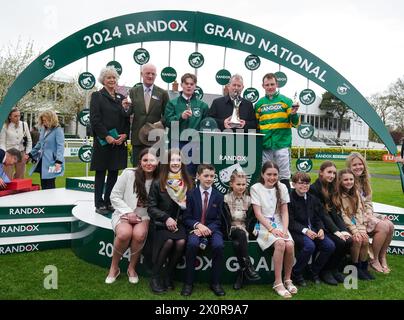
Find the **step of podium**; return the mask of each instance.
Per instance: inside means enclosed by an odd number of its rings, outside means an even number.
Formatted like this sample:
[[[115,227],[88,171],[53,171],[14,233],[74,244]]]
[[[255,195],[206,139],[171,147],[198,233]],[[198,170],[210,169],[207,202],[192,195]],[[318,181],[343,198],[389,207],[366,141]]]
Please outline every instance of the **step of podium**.
[[[90,192],[94,193],[94,183],[95,177],[93,176],[89,176],[91,177],[67,177],[66,180],[66,189],[80,191]]]
[[[71,248],[71,241],[76,239],[80,239],[86,237],[90,234],[94,232],[95,226],[87,226],[82,230],[77,232],[73,232],[58,234],[37,235],[33,236],[21,236],[4,238],[0,238],[0,255],[18,253],[35,252],[50,249],[67,248]]]
[[[404,226],[404,208],[388,205],[376,202],[373,202],[373,208],[376,213],[385,214],[388,218],[395,226],[399,225]]]
[[[71,232],[72,226],[72,222],[77,221],[77,219],[73,217],[61,217],[59,218],[52,218],[30,219],[8,219],[0,220],[0,238],[7,237],[11,237],[33,235],[54,234],[67,233]]]
[[[87,225],[84,224],[72,215],[72,210],[78,201],[83,200],[93,201],[93,195],[89,193],[58,188],[56,189],[35,191],[11,195],[0,198],[0,254],[27,252],[56,248],[71,247],[71,239],[75,239],[81,235],[86,236]]]

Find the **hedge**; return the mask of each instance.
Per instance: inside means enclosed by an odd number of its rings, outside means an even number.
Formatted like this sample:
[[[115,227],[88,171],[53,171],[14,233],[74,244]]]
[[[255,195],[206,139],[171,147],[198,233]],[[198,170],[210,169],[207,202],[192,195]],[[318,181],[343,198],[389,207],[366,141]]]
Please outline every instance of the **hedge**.
[[[382,161],[382,155],[389,153],[385,150],[369,150],[354,148],[344,147],[322,148],[314,148],[306,148],[306,157],[314,159],[316,153],[329,153],[336,154],[356,152],[360,153],[368,160]],[[304,147],[292,147],[292,158],[298,158],[298,153],[300,148],[300,157],[303,157],[304,151]]]

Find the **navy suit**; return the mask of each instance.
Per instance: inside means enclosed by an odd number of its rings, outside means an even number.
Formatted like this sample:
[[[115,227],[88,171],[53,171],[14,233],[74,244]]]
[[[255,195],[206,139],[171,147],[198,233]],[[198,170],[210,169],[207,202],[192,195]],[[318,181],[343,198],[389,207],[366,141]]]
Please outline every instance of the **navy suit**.
[[[212,235],[208,238],[212,254],[212,265],[211,284],[219,284],[223,257],[224,242],[223,241],[223,235],[221,231],[221,218],[223,214],[223,204],[224,198],[222,194],[213,188],[212,190],[206,212],[206,218],[205,225],[212,231]],[[194,225],[201,221],[202,213],[202,200],[199,187],[197,187],[187,193],[187,198],[186,209],[183,216],[183,222],[187,229],[188,233],[194,229]],[[195,269],[194,264],[199,250],[200,238],[193,233],[188,235],[186,254],[186,267],[185,284],[192,285],[194,280],[194,273]]]

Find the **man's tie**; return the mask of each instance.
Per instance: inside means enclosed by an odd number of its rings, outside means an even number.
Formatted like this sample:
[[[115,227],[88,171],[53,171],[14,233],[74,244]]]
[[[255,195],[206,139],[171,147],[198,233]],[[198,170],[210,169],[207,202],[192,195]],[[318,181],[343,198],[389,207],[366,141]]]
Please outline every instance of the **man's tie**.
[[[149,105],[150,105],[151,95],[150,88],[146,87],[144,94],[144,98],[145,104],[146,113],[148,113]]]
[[[206,217],[206,213],[208,205],[208,198],[209,194],[208,191],[204,191],[204,200],[202,210],[201,222],[204,226],[205,225]]]

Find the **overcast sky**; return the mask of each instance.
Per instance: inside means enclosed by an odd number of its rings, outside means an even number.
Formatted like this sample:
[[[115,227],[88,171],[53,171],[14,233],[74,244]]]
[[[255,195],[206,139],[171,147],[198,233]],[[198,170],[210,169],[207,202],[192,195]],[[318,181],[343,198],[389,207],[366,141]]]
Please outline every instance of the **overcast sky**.
[[[398,0],[376,1],[372,0],[346,1],[303,0],[279,1],[236,0],[202,1],[167,0],[97,1],[74,0],[64,1],[36,0],[28,1],[2,1],[0,15],[0,48],[14,44],[19,37],[23,43],[32,40],[37,51],[43,52],[64,38],[81,29],[102,20],[130,13],[157,10],[181,10],[198,11],[225,16],[247,22],[275,33],[299,45],[320,58],[344,76],[366,97],[374,93],[386,90],[388,85],[404,75],[404,1]],[[221,87],[214,81],[214,75],[223,65],[223,47],[200,46],[200,50],[205,56],[205,65],[198,70],[199,83],[205,92],[220,93]],[[139,81],[138,67],[131,57],[138,44],[116,48],[116,58],[123,66],[123,72],[120,83],[129,86]],[[245,79],[246,87],[250,86],[251,74],[244,66],[245,52],[228,50],[226,68],[233,73],[241,73]],[[171,65],[176,68],[179,75],[190,70],[187,60],[180,55],[184,52],[188,55],[194,51],[194,44],[172,43],[173,55]],[[144,43],[151,54],[151,62],[155,63],[160,70],[167,65],[168,43]],[[112,50],[107,50],[89,57],[89,70],[97,77],[102,66],[112,59]],[[305,88],[307,80],[287,69],[282,69],[290,79],[283,92],[290,95]],[[271,62],[263,62],[258,70],[254,72],[252,85],[261,91],[260,80],[265,72],[278,71],[278,66]],[[61,70],[64,74],[75,76],[80,72],[85,71],[85,60],[83,59]],[[312,88],[319,94],[324,90],[312,84]],[[156,83],[166,88],[166,86],[159,78]]]

